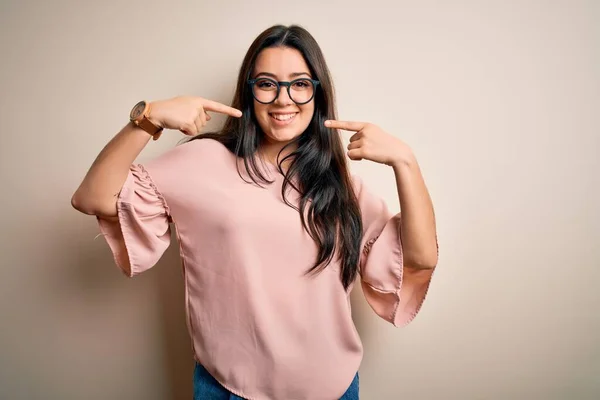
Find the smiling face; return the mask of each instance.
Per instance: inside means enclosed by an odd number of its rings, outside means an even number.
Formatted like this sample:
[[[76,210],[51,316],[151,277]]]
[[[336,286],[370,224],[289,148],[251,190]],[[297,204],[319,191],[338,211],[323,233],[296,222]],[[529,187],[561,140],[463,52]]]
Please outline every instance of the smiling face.
[[[314,98],[305,104],[297,104],[291,99],[285,86],[281,86],[281,90],[275,101],[269,104],[263,104],[255,99],[253,102],[255,115],[259,125],[263,132],[268,145],[283,146],[304,132],[312,119],[314,111]],[[287,47],[273,47],[262,50],[257,58],[252,75],[252,79],[263,78],[270,78],[275,81],[292,81],[299,78],[312,78],[309,68],[302,55],[298,50]],[[306,90],[305,83],[299,81],[292,90],[293,94],[295,89],[298,95],[293,95],[295,100],[299,101],[301,97],[301,91]],[[267,80],[259,84],[262,90],[273,90]]]

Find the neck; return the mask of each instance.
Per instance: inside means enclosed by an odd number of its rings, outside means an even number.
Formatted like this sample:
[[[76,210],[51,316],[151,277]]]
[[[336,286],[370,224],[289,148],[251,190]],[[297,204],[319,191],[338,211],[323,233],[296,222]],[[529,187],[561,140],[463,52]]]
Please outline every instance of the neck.
[[[266,139],[263,144],[260,145],[259,151],[261,155],[265,162],[268,162],[274,165],[278,165],[278,159],[281,160],[283,159],[298,147],[293,145],[286,147],[282,153],[281,150],[290,142],[270,142]],[[284,164],[288,164],[289,158]]]

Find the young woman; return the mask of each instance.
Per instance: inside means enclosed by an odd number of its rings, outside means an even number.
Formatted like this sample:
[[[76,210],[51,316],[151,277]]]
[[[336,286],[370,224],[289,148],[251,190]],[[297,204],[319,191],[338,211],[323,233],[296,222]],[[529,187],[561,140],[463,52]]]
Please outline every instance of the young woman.
[[[176,228],[185,279],[185,303],[196,366],[194,374],[195,399],[322,400],[358,399],[358,371],[363,349],[351,317],[349,293],[358,278],[368,302],[378,315],[398,327],[412,321],[424,300],[437,259],[437,246],[433,207],[414,155],[406,144],[370,123],[337,121],[333,85],[324,57],[315,39],[300,26],[273,26],[259,35],[250,47],[241,66],[232,107],[198,97],[179,97],[135,105],[128,123],[102,150],[71,200],[74,207],[84,213],[97,216],[100,227],[113,253],[118,266],[130,277],[153,267],[170,243],[170,226]],[[394,169],[402,215],[391,215],[383,200],[371,194],[358,177],[350,175],[346,155],[353,160],[367,160],[388,165]],[[143,166],[133,162],[152,137],[156,140],[164,129],[179,130],[192,138]],[[209,111],[228,114],[224,127],[219,133],[199,134],[210,118]],[[350,146],[344,151],[338,130],[350,131]]]

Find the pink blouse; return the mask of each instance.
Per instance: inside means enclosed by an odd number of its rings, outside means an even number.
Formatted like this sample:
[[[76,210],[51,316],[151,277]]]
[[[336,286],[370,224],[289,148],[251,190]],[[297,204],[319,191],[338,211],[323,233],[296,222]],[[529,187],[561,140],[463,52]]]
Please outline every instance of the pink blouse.
[[[240,160],[216,140],[200,139],[175,147],[145,165],[132,165],[117,202],[118,221],[98,219],[100,228],[114,255],[116,263],[127,276],[134,276],[154,266],[169,245],[171,224],[176,228],[183,268],[187,321],[195,358],[225,387],[234,394],[251,400],[333,400],[342,396],[358,370],[362,357],[362,344],[351,317],[349,291],[344,290],[339,277],[339,263],[335,260],[318,275],[304,275],[316,259],[318,247],[303,229],[298,212],[284,203],[281,196],[282,177],[271,164],[264,165],[265,173],[276,182],[262,187],[241,180],[236,167]],[[400,234],[400,215],[391,215],[383,200],[370,193],[355,175],[355,188],[362,214],[364,227],[363,250],[360,262],[360,280],[367,301],[378,315],[396,326],[406,325],[415,317],[426,295],[433,271],[404,268]],[[288,198],[293,202],[298,199],[290,192]],[[249,179],[242,167],[242,176]]]

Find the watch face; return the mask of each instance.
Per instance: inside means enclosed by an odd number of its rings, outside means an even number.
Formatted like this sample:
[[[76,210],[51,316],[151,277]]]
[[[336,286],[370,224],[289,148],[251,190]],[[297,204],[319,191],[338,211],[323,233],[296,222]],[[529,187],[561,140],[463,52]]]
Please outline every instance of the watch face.
[[[137,120],[142,114],[146,106],[146,102],[145,101],[141,101],[135,105],[132,110],[130,115],[130,119],[133,120]]]

